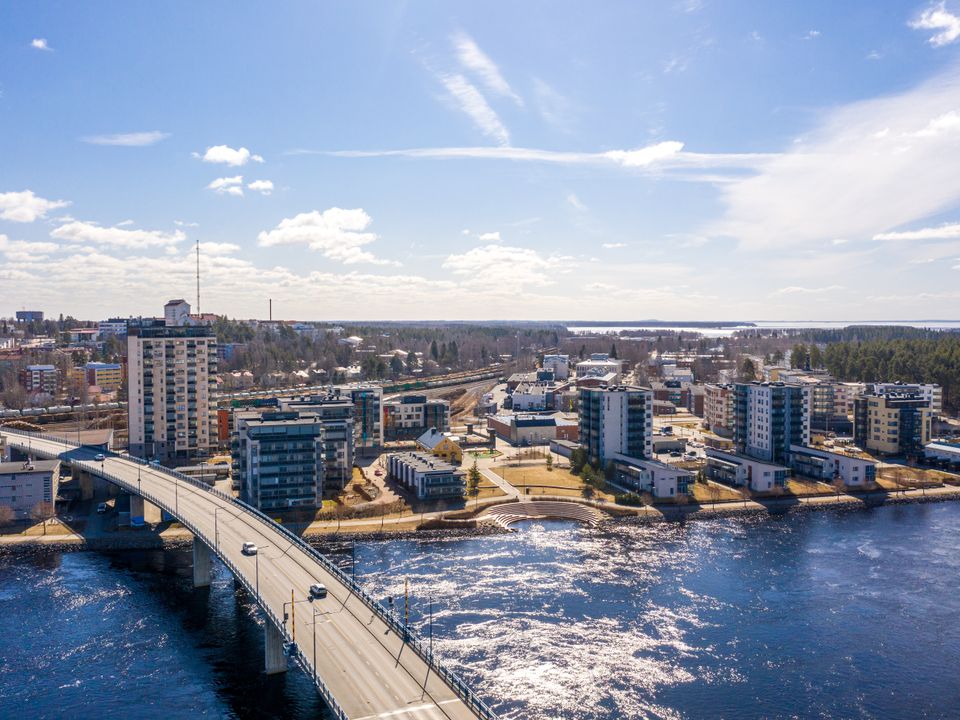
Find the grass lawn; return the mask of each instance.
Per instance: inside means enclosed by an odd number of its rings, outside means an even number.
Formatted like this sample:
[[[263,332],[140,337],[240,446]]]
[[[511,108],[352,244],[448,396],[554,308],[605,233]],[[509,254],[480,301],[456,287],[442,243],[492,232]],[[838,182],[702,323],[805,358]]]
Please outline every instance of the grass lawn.
[[[739,492],[729,487],[722,484],[713,482],[705,483],[696,482],[692,484],[694,501],[701,505],[712,504],[716,497],[716,502],[733,501],[731,500],[741,501],[742,497]],[[716,492],[712,491],[711,488],[717,488]]]
[[[482,451],[468,451],[466,454],[473,458],[484,459],[493,458],[502,455],[501,451],[495,450],[484,450]]]
[[[575,497],[582,497],[582,490],[584,484],[580,477],[574,475],[568,470],[555,467],[552,471],[548,470],[544,464],[515,467],[500,467],[492,470],[526,495],[555,495]],[[613,501],[613,494],[598,492],[596,498]]]
[[[786,489],[786,494],[797,496],[801,496],[831,494],[836,494],[836,490],[831,485],[808,478],[792,477],[787,480]]]

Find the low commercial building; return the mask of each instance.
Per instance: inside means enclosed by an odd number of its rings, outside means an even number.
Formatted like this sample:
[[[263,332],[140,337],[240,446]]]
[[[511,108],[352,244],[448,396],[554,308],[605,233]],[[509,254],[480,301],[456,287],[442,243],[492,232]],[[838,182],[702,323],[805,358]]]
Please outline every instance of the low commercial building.
[[[707,459],[704,471],[708,479],[733,487],[748,486],[752,492],[771,492],[777,487],[784,488],[790,471],[786,467],[757,460],[746,456],[723,452],[708,448],[706,451]]]
[[[584,378],[592,376],[605,375],[611,373],[615,375],[614,384],[619,383],[621,379],[622,366],[620,360],[595,360],[594,359],[581,361],[576,364],[576,375],[578,380]]]
[[[383,424],[386,441],[410,440],[415,439],[431,428],[435,428],[442,432],[448,431],[450,427],[450,402],[442,399],[429,399],[424,395],[404,395],[397,399],[384,402],[383,409],[384,418]]]
[[[453,499],[462,499],[465,494],[465,473],[449,463],[425,453],[407,452],[390,455],[388,459],[388,475],[414,494],[420,500]]]
[[[576,442],[579,438],[579,430],[578,421],[561,413],[550,413],[548,414],[526,414],[491,416],[486,417],[488,429],[496,434],[499,438],[516,446],[538,445],[546,444],[555,439],[560,439]]]
[[[49,503],[51,513],[58,494],[60,460],[25,460],[21,462],[0,462],[0,506],[10,507],[17,519],[28,519],[32,511],[42,503]]]
[[[691,495],[695,475],[691,472],[659,461],[622,457],[614,460],[616,473],[614,482],[634,492],[649,492],[654,498],[661,499],[673,498],[679,495]]]
[[[440,431],[436,428],[431,428],[416,439],[417,446],[423,451],[448,462],[458,464],[462,463],[463,452],[456,437]]]
[[[936,462],[948,464],[955,467],[960,465],[960,443],[941,441],[935,441],[926,445],[924,449],[924,456],[926,460]]]
[[[865,458],[803,446],[792,445],[790,449],[788,464],[795,474],[831,483],[838,479],[848,486],[860,486],[873,483],[876,478],[876,462]]]
[[[293,412],[265,412],[246,411],[237,413],[232,450],[234,468],[243,501],[266,512],[302,508],[321,508],[324,480],[325,437],[323,424],[317,414]]]

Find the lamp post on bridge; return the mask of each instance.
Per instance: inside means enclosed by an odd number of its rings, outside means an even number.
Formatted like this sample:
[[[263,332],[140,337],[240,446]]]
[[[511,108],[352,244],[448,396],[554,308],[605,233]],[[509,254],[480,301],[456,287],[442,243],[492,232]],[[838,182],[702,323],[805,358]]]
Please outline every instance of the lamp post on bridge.
[[[258,552],[255,556],[255,591],[258,601],[260,600],[259,585],[259,558],[260,550],[265,549],[271,547],[268,545],[263,545],[258,548]]]
[[[218,520],[218,512],[224,509],[220,507],[215,507],[214,513],[215,519],[215,548],[219,553],[219,543]]]

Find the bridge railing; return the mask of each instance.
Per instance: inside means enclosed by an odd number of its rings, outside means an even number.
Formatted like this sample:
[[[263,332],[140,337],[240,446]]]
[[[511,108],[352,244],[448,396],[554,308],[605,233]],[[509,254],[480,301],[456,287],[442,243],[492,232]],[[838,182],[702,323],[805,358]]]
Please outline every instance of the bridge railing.
[[[435,658],[429,647],[418,634],[375,599],[336,564],[286,527],[276,522],[261,511],[197,479],[174,470],[153,464],[134,456],[109,453],[110,456],[133,461],[154,471],[168,475],[212,494],[253,516],[284,536],[294,545],[335,577],[353,593],[407,644],[461,699],[472,710],[480,717],[489,720],[497,720],[498,716],[476,694],[465,681]],[[136,492],[174,515],[178,514],[142,490],[133,488],[131,484],[101,470],[102,475],[116,484]],[[69,448],[76,448],[80,446],[60,438],[51,438],[42,433],[12,429],[4,431],[60,443]],[[325,699],[334,707],[338,707],[329,692],[317,677],[318,688]],[[246,587],[250,587],[225,558],[221,558]],[[196,529],[180,519],[195,535],[202,536]],[[265,610],[278,627],[283,628],[265,606]],[[95,465],[97,461],[79,461]],[[207,546],[214,547],[206,538]]]

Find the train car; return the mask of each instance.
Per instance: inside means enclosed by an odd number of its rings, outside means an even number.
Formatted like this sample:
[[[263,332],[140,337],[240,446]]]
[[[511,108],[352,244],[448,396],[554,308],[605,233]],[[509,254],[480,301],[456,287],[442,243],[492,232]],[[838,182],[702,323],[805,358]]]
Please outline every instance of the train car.
[[[21,416],[21,411],[18,409],[8,408],[0,409],[0,418],[15,418]]]

